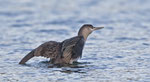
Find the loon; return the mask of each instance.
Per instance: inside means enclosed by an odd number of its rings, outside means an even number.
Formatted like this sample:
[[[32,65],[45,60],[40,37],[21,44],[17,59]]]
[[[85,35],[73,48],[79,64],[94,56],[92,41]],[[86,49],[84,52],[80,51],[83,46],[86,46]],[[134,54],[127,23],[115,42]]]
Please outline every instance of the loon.
[[[42,44],[38,47],[34,49],[23,58],[19,63],[20,64],[24,64],[30,59],[36,56],[42,56],[48,58],[50,58],[50,63],[55,64],[71,64],[76,61],[80,58],[82,57],[82,52],[84,47],[85,41],[86,43],[87,38],[93,31],[98,30],[103,28],[105,27],[94,27],[93,25],[89,24],[84,24],[80,29],[77,36],[67,39],[61,42],[51,41],[46,42]]]

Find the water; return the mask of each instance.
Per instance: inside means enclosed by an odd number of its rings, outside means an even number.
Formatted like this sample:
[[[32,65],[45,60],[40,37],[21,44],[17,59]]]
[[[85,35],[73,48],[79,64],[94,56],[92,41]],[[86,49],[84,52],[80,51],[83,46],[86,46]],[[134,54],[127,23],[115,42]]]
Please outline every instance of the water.
[[[75,81],[82,82],[86,81],[89,82],[149,82],[150,80],[150,22],[150,5],[150,0],[112,0],[114,1],[106,0],[47,0],[0,0],[0,82],[59,82],[77,82]],[[36,57],[27,62],[27,65],[19,65],[18,63],[25,55],[38,46],[43,43],[47,41],[53,40],[58,41],[62,41],[73,36],[77,35],[77,32],[81,26],[86,23],[89,23],[95,26],[104,26],[105,28],[99,31],[94,32],[89,36],[84,49],[82,59],[79,60],[79,63],[73,65],[67,66],[53,66],[48,64],[47,62],[49,59],[41,57]]]

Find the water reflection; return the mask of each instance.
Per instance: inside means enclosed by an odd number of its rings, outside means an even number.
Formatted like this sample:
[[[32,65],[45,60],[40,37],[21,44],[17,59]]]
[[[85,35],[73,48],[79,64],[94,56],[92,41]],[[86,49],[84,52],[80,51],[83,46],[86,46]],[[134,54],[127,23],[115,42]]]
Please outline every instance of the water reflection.
[[[90,62],[75,62],[72,64],[62,64],[64,65],[60,64],[57,64],[53,65],[55,64],[50,64],[46,63],[48,64],[48,68],[61,68],[59,71],[63,73],[70,73],[68,74],[73,73],[86,73],[87,72],[86,69],[90,67],[89,63],[90,65]]]
[[[33,64],[34,63],[28,64],[24,64],[23,66],[33,67],[41,69],[42,68],[47,69],[47,68],[54,71],[58,71],[64,73],[70,73],[68,74],[73,73],[88,73],[86,72],[90,70],[94,67],[96,67],[90,64],[92,63],[88,62],[75,62],[72,64],[50,64],[49,61],[42,61],[38,63],[33,62],[35,63]]]

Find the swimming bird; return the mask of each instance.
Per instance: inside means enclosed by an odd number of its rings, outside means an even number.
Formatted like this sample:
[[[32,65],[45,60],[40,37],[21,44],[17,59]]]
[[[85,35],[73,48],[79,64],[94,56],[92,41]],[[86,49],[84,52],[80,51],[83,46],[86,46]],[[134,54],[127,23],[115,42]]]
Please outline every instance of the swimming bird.
[[[20,64],[25,64],[27,61],[35,56],[41,56],[45,57],[50,58],[50,63],[55,64],[71,64],[76,61],[80,58],[82,57],[82,52],[84,47],[85,41],[86,43],[87,38],[93,31],[98,30],[103,28],[105,27],[95,27],[90,24],[84,24],[80,29],[77,36],[67,39],[61,42],[51,41],[46,42],[42,44],[38,47],[34,49],[23,58],[19,63]]]

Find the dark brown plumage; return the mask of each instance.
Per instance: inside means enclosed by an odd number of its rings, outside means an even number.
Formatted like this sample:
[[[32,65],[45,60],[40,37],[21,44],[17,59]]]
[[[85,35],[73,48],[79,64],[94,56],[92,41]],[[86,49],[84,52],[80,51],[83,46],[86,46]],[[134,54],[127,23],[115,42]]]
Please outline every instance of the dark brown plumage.
[[[41,45],[35,49],[33,50],[24,57],[19,63],[20,64],[25,64],[25,62],[26,62],[30,59],[35,56],[41,56],[45,57],[50,58],[50,62],[54,64],[71,64],[75,61],[77,61],[77,59],[81,58],[82,54],[82,51],[86,40],[89,34],[93,32],[95,30],[101,29],[104,27],[93,27],[93,26],[89,24],[84,24],[86,25],[83,25],[80,29],[78,33],[78,36],[73,37],[69,39],[62,41],[64,42],[60,42],[50,41],[45,43]]]

